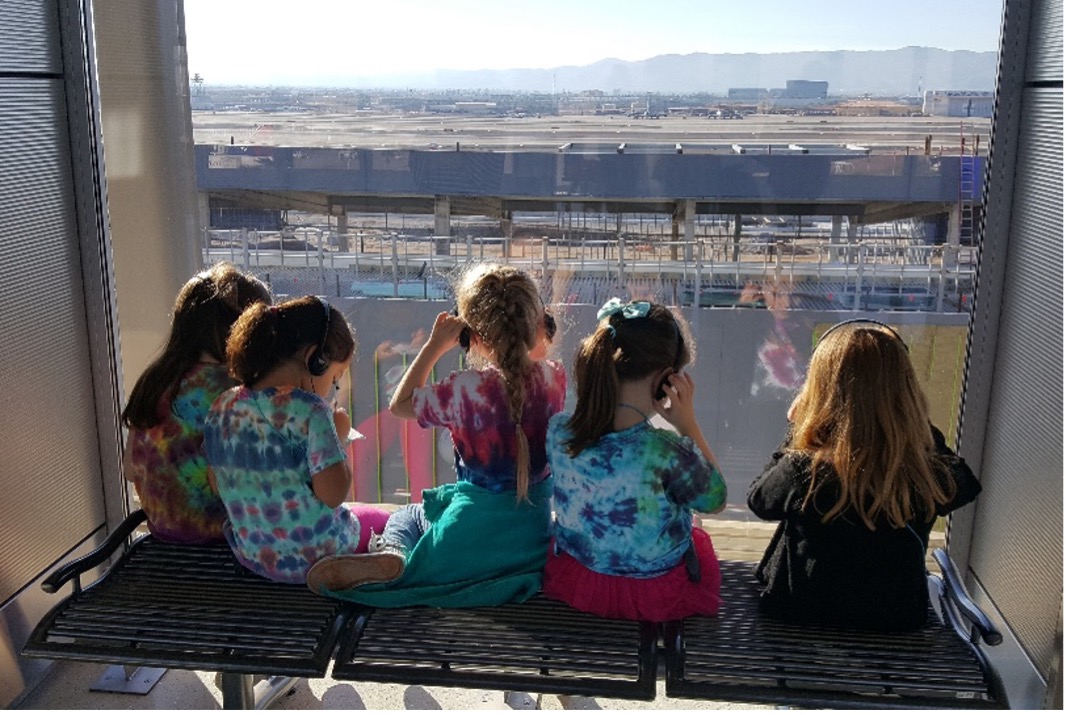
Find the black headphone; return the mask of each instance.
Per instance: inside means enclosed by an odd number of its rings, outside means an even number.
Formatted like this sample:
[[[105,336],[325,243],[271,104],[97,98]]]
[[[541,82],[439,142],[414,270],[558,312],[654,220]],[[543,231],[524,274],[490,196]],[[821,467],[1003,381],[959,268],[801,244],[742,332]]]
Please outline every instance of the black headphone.
[[[329,367],[330,361],[326,355],[325,350],[325,346],[329,333],[331,313],[331,307],[328,302],[316,297],[316,299],[323,307],[325,316],[324,327],[321,339],[318,345],[309,357],[307,363],[308,372],[313,376],[321,376],[325,374]]]
[[[838,322],[827,329],[819,338],[815,345],[814,350],[824,341],[827,336],[836,330],[849,325],[860,324],[869,324],[878,326],[884,328],[896,338],[909,353],[909,348],[898,332],[890,326],[878,320],[865,318],[856,318]]]

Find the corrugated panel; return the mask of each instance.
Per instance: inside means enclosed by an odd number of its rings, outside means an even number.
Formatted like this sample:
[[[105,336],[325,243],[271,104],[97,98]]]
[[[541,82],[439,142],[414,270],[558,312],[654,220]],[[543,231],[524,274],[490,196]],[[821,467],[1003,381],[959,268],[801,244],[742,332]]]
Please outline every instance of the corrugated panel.
[[[1038,0],[1034,4],[1031,26],[1030,48],[1030,56],[1027,61],[1026,81],[1061,81],[1063,77],[1063,0]]]
[[[62,86],[59,80],[7,80],[0,80],[0,346],[0,392],[7,406],[0,436],[0,544],[0,603],[4,602],[74,545],[72,535],[82,538],[103,522],[98,448],[70,164]]]
[[[1044,677],[1051,671],[1062,586],[1062,415],[1062,321],[1063,205],[1062,182],[1063,130],[1061,89],[1032,89],[1025,96],[1006,279],[989,420],[981,478],[984,490],[979,502],[970,565]]]
[[[57,73],[61,71],[57,4],[56,0],[4,0],[0,5],[0,72]]]

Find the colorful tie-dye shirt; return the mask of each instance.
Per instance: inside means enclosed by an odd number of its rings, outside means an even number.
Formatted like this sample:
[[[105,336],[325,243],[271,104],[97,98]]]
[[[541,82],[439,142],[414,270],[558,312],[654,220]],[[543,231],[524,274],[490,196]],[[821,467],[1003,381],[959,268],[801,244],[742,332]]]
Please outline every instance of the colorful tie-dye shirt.
[[[335,430],[331,407],[317,395],[290,387],[255,390],[238,386],[221,395],[212,406],[205,429],[204,444],[208,460],[215,473],[221,496],[230,520],[224,532],[238,560],[254,572],[277,582],[304,583],[308,569],[321,557],[341,553],[355,553],[359,539],[359,521],[344,505],[329,508],[312,493],[312,476],[347,459]]]
[[[516,465],[517,446],[514,423],[510,415],[503,376],[497,367],[490,365],[482,369],[470,369],[452,373],[441,381],[415,390],[411,401],[421,427],[437,426],[449,429],[454,446],[457,480],[470,482],[494,493],[516,490]],[[525,397],[522,426],[528,442],[530,455],[529,485],[535,485],[549,475],[545,445],[548,420],[562,409],[566,390],[566,373],[562,365],[554,361],[535,362],[525,384]]]
[[[234,385],[225,366],[215,363],[198,363],[181,380],[173,396],[165,395],[156,409],[160,422],[149,429],[130,428],[128,446],[130,452],[127,462],[142,507],[147,515],[150,532],[161,540],[186,543],[203,543],[222,539],[225,510],[219,498],[211,491],[207,478],[207,463],[202,451],[204,425],[210,406],[220,394]]]
[[[572,415],[560,414],[550,420],[547,439],[549,460],[554,480],[555,537],[557,545],[590,570],[607,575],[647,578],[660,576],[679,564],[691,542],[691,518],[693,511],[712,512],[724,502],[727,488],[719,471],[711,465],[691,440],[669,430],[656,428],[645,422],[618,432],[609,433],[575,457],[568,456],[565,443],[571,436],[565,425]]]

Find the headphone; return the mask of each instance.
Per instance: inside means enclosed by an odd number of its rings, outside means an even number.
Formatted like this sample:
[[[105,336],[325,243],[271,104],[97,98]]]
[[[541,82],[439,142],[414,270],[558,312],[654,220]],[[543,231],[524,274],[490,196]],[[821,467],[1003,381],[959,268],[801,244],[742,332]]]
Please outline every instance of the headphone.
[[[318,345],[309,357],[307,363],[307,369],[312,376],[321,376],[325,374],[329,367],[330,361],[326,355],[325,350],[325,346],[329,333],[331,313],[331,307],[329,303],[316,296],[316,300],[320,303],[324,310],[324,327],[321,339]]]
[[[890,326],[878,320],[865,318],[858,318],[841,321],[828,328],[818,339],[814,347],[815,351],[825,338],[833,332],[848,325],[861,324],[869,324],[878,326],[884,328],[902,344],[905,350],[909,352],[909,348],[898,332]]]

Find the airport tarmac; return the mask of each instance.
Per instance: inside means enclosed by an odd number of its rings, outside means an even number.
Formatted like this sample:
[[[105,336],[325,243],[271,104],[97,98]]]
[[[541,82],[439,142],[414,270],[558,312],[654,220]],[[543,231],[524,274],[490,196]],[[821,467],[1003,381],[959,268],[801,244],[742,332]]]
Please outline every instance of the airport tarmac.
[[[570,143],[569,151],[613,151],[623,143],[628,151],[675,151],[678,144],[688,153],[730,153],[734,144],[755,149],[769,145],[780,151],[794,145],[808,148],[812,153],[832,147],[843,151],[847,145],[861,146],[877,153],[923,153],[926,135],[932,135],[932,153],[959,154],[962,136],[966,138],[967,152],[972,150],[975,135],[980,135],[979,150],[987,148],[991,120],[976,118],[930,117],[867,117],[775,115],[750,115],[742,119],[711,119],[704,117],[671,117],[640,119],[617,115],[573,115],[510,117],[432,114],[194,111],[192,117],[196,144],[361,148],[487,151],[555,151]]]

